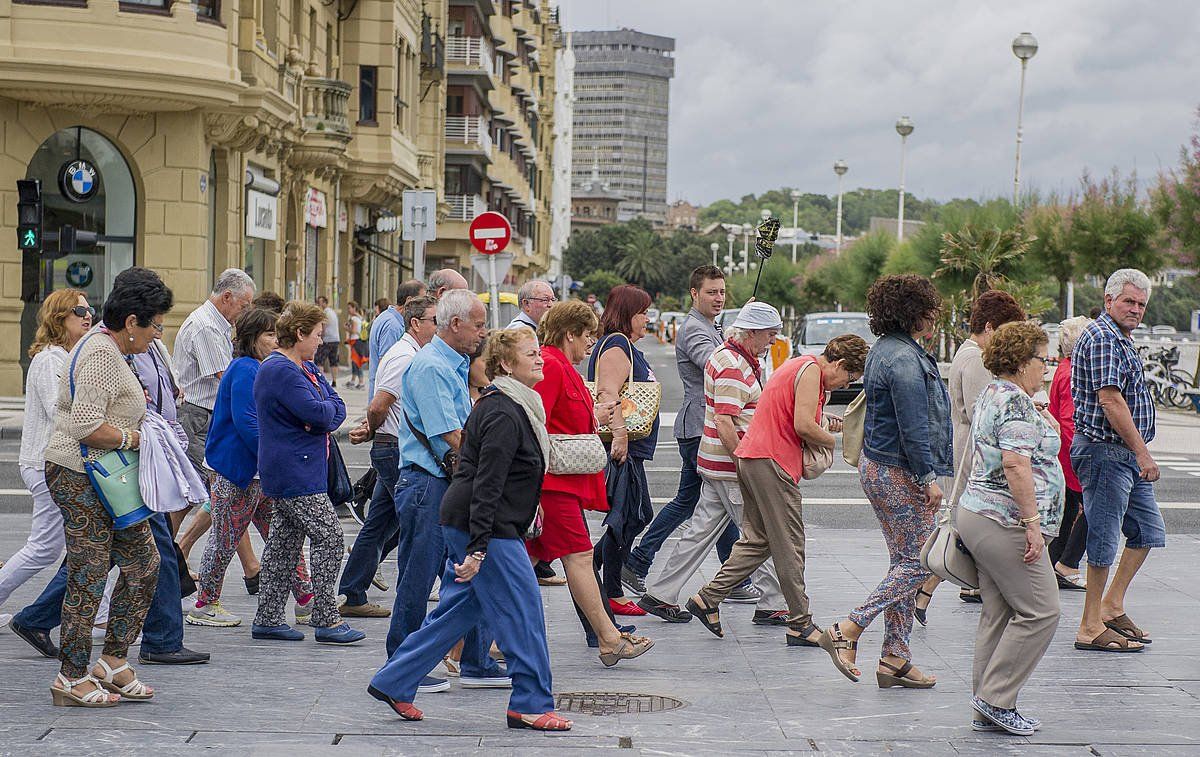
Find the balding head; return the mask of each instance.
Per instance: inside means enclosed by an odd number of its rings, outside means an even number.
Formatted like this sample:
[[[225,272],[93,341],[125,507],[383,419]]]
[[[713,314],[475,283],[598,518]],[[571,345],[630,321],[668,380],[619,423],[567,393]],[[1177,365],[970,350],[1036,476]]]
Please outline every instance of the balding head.
[[[440,299],[447,291],[468,289],[468,284],[465,278],[458,272],[453,269],[440,269],[429,276],[428,293],[435,297],[435,299]]]
[[[549,283],[539,280],[531,280],[522,285],[518,292],[518,305],[535,323],[540,323],[541,319],[557,299]]]

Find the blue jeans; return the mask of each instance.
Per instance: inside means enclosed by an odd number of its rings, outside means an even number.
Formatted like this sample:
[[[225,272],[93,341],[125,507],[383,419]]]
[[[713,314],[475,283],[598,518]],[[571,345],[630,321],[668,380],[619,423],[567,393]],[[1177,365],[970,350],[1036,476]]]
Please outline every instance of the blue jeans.
[[[377,477],[366,520],[355,540],[352,550],[343,570],[338,593],[346,596],[346,604],[352,606],[365,605],[368,600],[366,592],[374,577],[384,554],[395,547],[399,527],[392,495],[399,477],[399,466],[400,458],[398,446],[393,442],[381,443],[377,440],[370,451],[372,465],[376,471]]]
[[[439,520],[441,501],[450,483],[446,479],[432,475],[417,466],[410,465],[401,469],[394,496],[400,535],[396,551],[398,567],[396,596],[385,648],[390,659],[408,636],[418,630],[426,620],[428,600],[435,578],[441,573],[446,562],[447,550]],[[488,656],[492,640],[481,621],[465,634],[461,674],[467,677],[500,675],[499,668]]]
[[[160,513],[150,517],[149,522],[160,557],[160,566],[158,582],[143,628],[143,641],[141,647],[142,653],[167,653],[181,650],[183,640],[183,621],[178,568],[167,515]],[[66,594],[67,572],[65,562],[37,599],[14,616],[13,621],[26,628],[47,632],[60,625],[63,600]]]
[[[1072,443],[1071,460],[1083,490],[1084,513],[1087,520],[1086,556],[1089,565],[1100,568],[1111,566],[1115,560],[1121,535],[1126,535],[1126,548],[1141,549],[1163,547],[1166,543],[1165,524],[1155,498],[1152,484],[1142,478],[1134,453],[1122,444],[1093,442],[1077,433]]]
[[[632,571],[643,578],[647,576],[656,554],[673,532],[691,518],[700,495],[701,480],[696,467],[700,437],[678,439],[678,450],[683,462],[676,496],[659,511],[639,543],[631,552],[627,564]],[[723,562],[728,559],[733,545],[739,538],[738,525],[731,522],[719,537],[716,547],[719,559]]]
[[[464,634],[469,635],[487,617],[505,654],[512,681],[509,709],[524,714],[544,713],[554,709],[550,663],[540,590],[522,540],[491,538],[487,559],[475,577],[467,583],[456,583],[453,562],[462,563],[470,537],[466,532],[442,525],[443,538],[451,553],[445,562],[439,604],[421,627],[410,635],[372,679],[371,684],[398,701],[412,702],[422,679]]]

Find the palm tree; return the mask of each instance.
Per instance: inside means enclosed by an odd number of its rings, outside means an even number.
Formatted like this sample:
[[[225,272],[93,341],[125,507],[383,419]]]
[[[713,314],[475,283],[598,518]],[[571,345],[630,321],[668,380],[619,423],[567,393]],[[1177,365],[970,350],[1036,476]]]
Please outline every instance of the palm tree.
[[[653,292],[658,290],[663,282],[666,269],[666,251],[661,238],[651,230],[639,230],[621,249],[622,254],[616,265],[617,272],[628,281]]]
[[[1020,258],[1024,256],[1035,238],[1026,236],[1020,226],[1003,230],[997,227],[979,228],[968,223],[959,230],[943,234],[940,259],[943,265],[933,274],[936,278],[952,273],[961,273],[973,277],[970,298],[972,302],[982,293],[997,288],[1008,279],[1006,274]]]

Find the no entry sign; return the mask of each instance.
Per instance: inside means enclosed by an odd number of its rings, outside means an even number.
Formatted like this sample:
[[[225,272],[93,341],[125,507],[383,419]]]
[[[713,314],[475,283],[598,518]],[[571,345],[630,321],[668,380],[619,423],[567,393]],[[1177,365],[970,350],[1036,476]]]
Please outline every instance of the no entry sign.
[[[472,244],[479,252],[490,255],[498,253],[504,250],[511,239],[512,232],[510,223],[502,214],[492,211],[487,211],[475,217],[469,226],[469,236]]]

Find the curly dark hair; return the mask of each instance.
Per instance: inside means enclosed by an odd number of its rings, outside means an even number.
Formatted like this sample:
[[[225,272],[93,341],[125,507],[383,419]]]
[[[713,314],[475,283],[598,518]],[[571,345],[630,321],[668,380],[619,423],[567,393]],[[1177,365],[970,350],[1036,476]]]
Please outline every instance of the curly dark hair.
[[[990,290],[983,293],[977,298],[972,306],[969,321],[969,329],[972,334],[982,334],[989,323],[994,330],[1007,323],[1026,320],[1026,314],[1014,297],[1009,293],[998,290]]]
[[[281,314],[286,303],[284,299],[278,294],[272,291],[262,291],[252,302],[253,307],[272,311],[277,315]]]
[[[104,305],[102,318],[106,327],[115,332],[124,331],[129,316],[135,316],[138,327],[148,327],[155,316],[167,313],[173,307],[173,294],[155,271],[141,267],[131,267],[117,275],[114,279],[112,291]]]
[[[862,337],[852,334],[845,334],[834,338],[827,344],[823,353],[824,357],[832,363],[842,359],[844,368],[852,375],[861,375],[864,371],[866,358],[870,348]]]
[[[1039,326],[1025,321],[1006,323],[995,331],[982,355],[984,366],[993,374],[997,376],[1015,373],[1036,355],[1038,347],[1049,344],[1048,334]],[[1042,367],[1046,366],[1043,360]]]
[[[885,275],[876,280],[868,290],[866,308],[872,333],[878,336],[894,333],[912,334],[924,320],[937,312],[942,307],[942,299],[929,278],[914,274]]]

